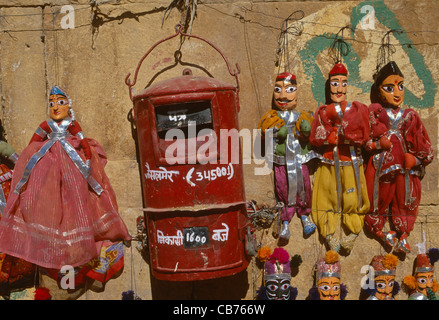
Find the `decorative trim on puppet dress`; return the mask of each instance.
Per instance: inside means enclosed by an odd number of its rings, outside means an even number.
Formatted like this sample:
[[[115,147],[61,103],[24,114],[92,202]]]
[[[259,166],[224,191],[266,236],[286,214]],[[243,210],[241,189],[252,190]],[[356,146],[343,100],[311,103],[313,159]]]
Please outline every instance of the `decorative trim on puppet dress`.
[[[21,178],[14,188],[14,193],[19,194],[23,186],[27,183],[32,171],[36,165],[46,154],[53,146],[57,142],[59,142],[66,153],[87,181],[92,189],[99,195],[103,192],[103,190],[99,183],[90,175],[90,170],[80,156],[77,151],[66,139],[68,136],[67,128],[72,124],[72,118],[63,119],[59,125],[54,120],[50,119],[46,121],[52,131],[47,134],[48,139],[40,149],[30,158],[25,167]],[[82,140],[79,136],[78,138]]]

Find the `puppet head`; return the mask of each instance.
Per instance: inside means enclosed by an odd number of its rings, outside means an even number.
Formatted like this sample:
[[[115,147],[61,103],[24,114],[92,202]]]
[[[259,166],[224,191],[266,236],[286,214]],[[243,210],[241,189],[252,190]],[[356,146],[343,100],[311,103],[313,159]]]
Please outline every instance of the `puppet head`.
[[[293,74],[288,72],[284,72],[279,74],[276,78],[273,95],[273,102],[276,108],[281,111],[292,110],[296,108],[297,104],[297,87],[296,76]]]
[[[317,289],[319,294],[320,300],[341,300],[341,267],[338,254],[335,250],[331,250],[326,253],[325,257],[320,259],[317,263],[316,277],[317,285]]]
[[[426,253],[421,253],[417,255],[415,262],[413,276],[406,276],[404,279],[404,283],[410,290],[419,292],[426,296],[428,296],[431,292],[435,293],[438,289],[438,285],[436,280],[434,277],[434,263],[439,260],[439,249],[433,248]]]
[[[375,284],[374,292],[370,294],[373,295],[378,299],[381,300],[388,300],[392,299],[395,294],[399,291],[399,285],[395,281],[396,272],[396,268],[398,264],[398,259],[395,255],[391,254],[387,254],[383,256],[381,255],[374,256],[370,265],[374,268],[374,286]]]
[[[49,112],[50,118],[57,122],[61,121],[69,116],[73,116],[73,112],[71,108],[71,100],[68,96],[67,93],[57,86],[53,86],[50,92],[49,99]]]
[[[405,94],[404,89],[404,76],[395,62],[391,61],[381,68],[374,77],[374,89],[378,97],[378,101],[385,107],[397,108],[403,103]]]
[[[275,248],[272,254],[269,253],[272,251],[265,247],[259,250],[258,257],[261,261],[265,261],[264,268],[264,286],[259,291],[260,299],[277,300],[294,300],[297,295],[297,289],[292,287],[290,284],[291,280],[291,265],[290,256],[286,250],[282,248]]]
[[[348,80],[348,73],[346,67],[340,63],[336,63],[329,73],[329,90],[330,100],[334,103],[340,103],[346,100]]]

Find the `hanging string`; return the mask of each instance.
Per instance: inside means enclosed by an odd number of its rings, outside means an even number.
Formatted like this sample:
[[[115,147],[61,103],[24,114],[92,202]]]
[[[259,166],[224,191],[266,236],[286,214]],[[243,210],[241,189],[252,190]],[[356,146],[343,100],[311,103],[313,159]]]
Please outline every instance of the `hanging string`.
[[[250,66],[249,70],[251,78],[252,87],[255,92],[254,96],[256,101],[256,105],[258,112],[258,117],[261,118],[264,112],[263,109],[261,105],[261,101],[259,89],[257,85],[257,81],[256,80],[257,78],[254,71],[255,70],[252,53],[251,52],[250,46],[248,26],[245,17],[246,13],[244,10],[243,24],[244,22],[244,40],[245,50],[247,57],[248,62]]]
[[[195,18],[198,4],[198,0],[173,0],[166,9],[163,15],[162,20],[162,26],[164,25],[164,21],[168,18],[173,8],[177,8],[181,13],[181,18],[180,23],[183,27],[183,32],[189,34],[191,33],[192,26]]]
[[[390,39],[390,35],[394,33],[401,34],[403,33],[403,31],[399,29],[392,29],[385,33],[385,34],[381,40],[381,44],[378,50],[377,59],[376,71],[375,74],[385,65],[389,62],[392,61],[392,57],[393,55],[396,51],[395,46],[391,43]]]
[[[264,271],[262,269],[262,273],[256,265],[256,259],[252,259],[251,265],[252,281],[252,287],[253,299],[257,299],[257,293],[259,286],[258,287],[259,278],[263,277],[263,273]],[[262,247],[264,232],[261,232],[261,236],[260,240],[257,245],[259,249],[260,248]]]
[[[346,29],[353,31],[352,27],[349,25],[343,27],[339,30],[335,36],[333,41],[329,49],[329,55],[332,59],[335,65],[337,63],[341,63],[343,57],[348,55],[350,52],[349,44],[344,40],[344,36],[343,34]]]
[[[283,65],[284,69],[282,71],[292,72],[290,62],[289,56],[288,35],[301,36],[303,29],[303,23],[297,23],[299,20],[303,19],[305,15],[302,10],[296,10],[283,20],[281,26],[281,31],[278,38],[278,46],[277,50],[276,55],[277,56],[275,65],[278,66],[278,73],[282,72],[281,71],[281,65],[280,61],[284,61]]]
[[[59,73],[60,75],[59,68],[59,60],[58,51],[59,53],[58,44],[58,31],[55,31],[54,34],[54,38],[55,56],[55,70],[56,84],[58,85],[60,84]],[[53,27],[55,30],[55,20],[52,20]],[[71,107],[71,104],[70,105]]]

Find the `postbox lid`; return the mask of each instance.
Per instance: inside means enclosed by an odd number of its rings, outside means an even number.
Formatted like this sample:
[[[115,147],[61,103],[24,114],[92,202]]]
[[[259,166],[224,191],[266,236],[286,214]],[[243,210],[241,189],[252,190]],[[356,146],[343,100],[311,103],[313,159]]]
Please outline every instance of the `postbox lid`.
[[[133,96],[133,100],[141,98],[161,96],[188,93],[207,92],[225,90],[236,90],[236,87],[228,83],[210,77],[198,76],[194,76],[190,74],[186,74],[181,76],[168,79],[157,83],[146,88],[139,93]]]

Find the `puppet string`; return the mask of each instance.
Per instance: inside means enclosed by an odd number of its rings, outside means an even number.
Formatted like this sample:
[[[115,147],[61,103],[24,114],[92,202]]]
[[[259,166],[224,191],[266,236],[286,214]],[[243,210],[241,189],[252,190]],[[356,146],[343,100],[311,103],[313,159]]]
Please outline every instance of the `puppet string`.
[[[278,43],[277,56],[278,56],[276,64],[278,65],[278,73],[280,73],[281,66],[280,59],[283,59],[283,63],[284,71],[292,72],[290,64],[288,44],[288,33],[296,36],[300,36],[303,30],[303,24],[299,24],[295,23],[303,18],[305,14],[302,10],[297,10],[292,13],[285,19],[282,22],[281,27],[281,31],[278,38]],[[291,24],[288,22],[293,22]]]
[[[339,30],[335,36],[333,41],[329,49],[329,53],[335,63],[340,63],[342,60],[342,56],[346,56],[350,53],[350,49],[348,44],[343,38],[343,34],[345,29],[349,29],[352,30],[352,29],[349,25],[344,27],[343,27]]]
[[[376,71],[380,70],[380,68],[392,60],[392,56],[396,51],[395,46],[391,43],[390,39],[390,35],[394,33],[401,34],[403,33],[403,31],[399,29],[392,29],[385,33],[385,34],[381,40],[381,44],[378,50],[377,61]]]

